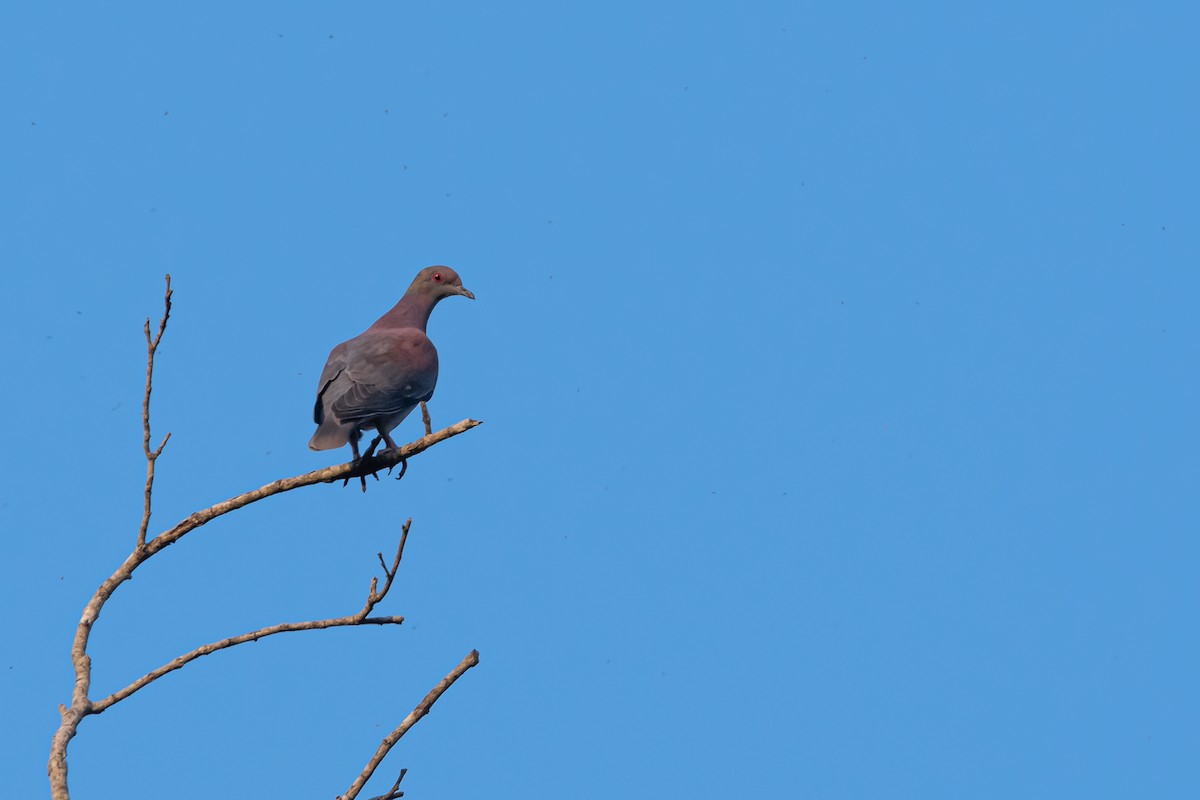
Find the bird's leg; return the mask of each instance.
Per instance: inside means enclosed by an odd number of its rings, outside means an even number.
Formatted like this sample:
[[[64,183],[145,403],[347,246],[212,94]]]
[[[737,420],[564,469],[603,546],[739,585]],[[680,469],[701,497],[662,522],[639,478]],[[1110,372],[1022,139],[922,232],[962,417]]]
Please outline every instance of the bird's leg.
[[[387,444],[387,449],[398,450],[399,447],[390,435],[390,433],[379,426],[376,427],[380,437]]]
[[[377,436],[371,442],[363,456],[363,462],[368,461],[373,458],[375,451],[381,440],[381,437]],[[368,473],[363,473],[360,477],[363,492],[366,491],[365,475]],[[369,472],[378,482],[377,469]]]
[[[378,444],[379,440],[377,437],[370,445],[365,455],[360,455],[358,444],[361,437],[361,431],[354,429],[348,437],[352,448],[353,458],[352,465],[358,467],[362,465],[363,461],[371,458],[375,448]],[[369,473],[364,473],[359,476],[363,492],[366,491],[365,475]],[[347,486],[350,479],[350,475],[343,481],[343,487]],[[370,474],[378,481],[378,475],[371,471]]]
[[[368,448],[363,457],[364,459],[368,459],[372,457],[377,447],[381,440],[381,437],[377,436],[372,441]]]
[[[381,439],[385,442],[387,450],[399,452],[401,447],[393,440],[388,431],[377,425],[377,430],[379,435],[372,443],[371,449],[367,452],[372,452]],[[397,479],[402,477],[407,468],[407,459],[401,459],[401,471]],[[388,473],[391,474],[394,465],[388,467]],[[377,479],[377,475],[372,473]]]
[[[362,457],[362,462],[369,462],[374,456],[376,449],[382,440],[382,436],[375,436]],[[360,477],[363,492],[367,491],[366,490],[365,476],[369,473],[376,481],[380,481],[377,474],[378,467],[373,470],[365,471]]]
[[[358,440],[362,434],[356,429],[351,431],[348,438],[352,449],[353,459],[351,463],[355,466],[359,463],[361,459],[358,447]],[[343,487],[347,486],[351,476],[347,476],[343,483]]]

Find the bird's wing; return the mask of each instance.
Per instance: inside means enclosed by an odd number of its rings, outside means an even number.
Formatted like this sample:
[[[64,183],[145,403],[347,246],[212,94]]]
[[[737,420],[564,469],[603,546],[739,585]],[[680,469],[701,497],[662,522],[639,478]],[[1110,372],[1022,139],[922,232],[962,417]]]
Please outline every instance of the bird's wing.
[[[398,330],[370,331],[346,343],[343,366],[329,381],[325,395],[328,409],[339,422],[345,423],[395,415],[406,411],[432,395],[437,376],[437,353],[432,343],[420,330],[408,328]]]
[[[327,395],[335,398],[340,394],[339,387],[335,386],[346,368],[346,353],[349,342],[343,342],[335,347],[331,352],[324,367],[318,383],[318,390],[314,410],[314,422],[319,425],[324,421]]]

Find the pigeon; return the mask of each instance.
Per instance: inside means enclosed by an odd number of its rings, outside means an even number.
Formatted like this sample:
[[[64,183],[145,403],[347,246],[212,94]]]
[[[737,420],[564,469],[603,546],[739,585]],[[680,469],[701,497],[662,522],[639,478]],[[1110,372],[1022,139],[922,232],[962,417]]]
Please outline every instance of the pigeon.
[[[396,305],[360,335],[333,347],[320,377],[313,418],[318,427],[309,444],[311,450],[328,450],[350,444],[355,462],[361,460],[358,444],[364,430],[375,430],[390,449],[398,448],[390,434],[416,406],[432,397],[438,374],[437,350],[426,334],[427,323],[434,306],[445,297],[460,295],[473,300],[475,295],[463,286],[458,274],[448,266],[431,266],[419,272],[406,292]]]

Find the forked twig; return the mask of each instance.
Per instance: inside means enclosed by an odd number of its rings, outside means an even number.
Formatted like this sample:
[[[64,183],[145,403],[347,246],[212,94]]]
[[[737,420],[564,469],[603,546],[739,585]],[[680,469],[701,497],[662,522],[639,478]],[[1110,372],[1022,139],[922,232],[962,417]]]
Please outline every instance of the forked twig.
[[[166,286],[164,300],[164,312],[159,324],[157,335],[151,338],[150,319],[145,319],[144,332],[147,345],[147,368],[142,410],[143,436],[143,448],[147,463],[147,474],[144,490],[144,505],[142,518],[137,539],[137,548],[144,547],[151,514],[152,489],[155,476],[155,463],[172,435],[169,431],[157,449],[151,451],[150,410],[150,401],[152,390],[152,380],[155,354],[164,334],[170,314],[172,293],[170,273],[165,275]]]
[[[398,548],[390,570],[384,561],[381,552],[376,553],[385,575],[385,583],[382,591],[377,592],[377,579],[372,578],[366,604],[358,616],[365,619],[377,603],[385,598],[391,587],[399,567],[412,521],[411,517],[404,523]]]

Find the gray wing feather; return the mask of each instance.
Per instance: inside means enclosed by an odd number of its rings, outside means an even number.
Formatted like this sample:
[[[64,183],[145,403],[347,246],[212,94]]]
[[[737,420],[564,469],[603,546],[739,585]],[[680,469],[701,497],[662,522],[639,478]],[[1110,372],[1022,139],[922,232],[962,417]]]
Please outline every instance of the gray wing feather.
[[[334,349],[323,373],[316,414],[329,413],[341,424],[400,414],[432,396],[437,374],[436,351],[426,337],[418,331],[408,330],[397,332],[368,332]]]
[[[317,396],[314,407],[314,422],[319,425],[324,421],[325,413],[325,396],[344,371],[346,366],[346,357],[347,343],[343,343],[336,346],[331,352],[319,380]],[[335,397],[340,393],[335,387],[330,394]]]

